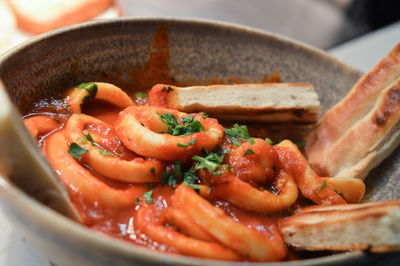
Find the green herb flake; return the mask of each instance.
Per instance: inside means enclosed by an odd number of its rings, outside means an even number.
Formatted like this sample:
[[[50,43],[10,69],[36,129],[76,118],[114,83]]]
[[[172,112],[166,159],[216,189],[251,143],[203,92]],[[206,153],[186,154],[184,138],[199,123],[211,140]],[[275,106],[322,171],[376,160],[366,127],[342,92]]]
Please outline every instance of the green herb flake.
[[[205,169],[209,170],[212,174],[218,175],[219,171],[217,171],[218,167],[221,166],[222,163],[224,159],[224,155],[228,153],[229,151],[222,149],[219,150],[219,151],[215,153],[215,152],[208,153],[205,157],[201,157],[197,155],[193,156],[192,159],[197,162],[196,163],[195,170]]]
[[[315,193],[319,193],[326,185],[327,184],[327,180],[324,180],[322,184],[315,190]]]
[[[150,170],[150,171],[154,177],[155,175],[155,167],[153,166]]]
[[[186,116],[181,119],[182,124],[187,124],[193,121],[194,116],[189,114],[189,115]]]
[[[143,92],[136,92],[135,94],[135,98],[143,100],[144,99],[148,98],[148,94]]]
[[[169,93],[169,92],[173,91],[173,88],[170,86],[163,86],[162,91],[165,92]]]
[[[147,203],[152,204],[153,202],[152,196],[153,192],[153,190],[148,190],[150,191],[145,192],[143,195],[144,198]]]
[[[240,146],[243,144],[238,140],[249,142],[250,144],[254,144],[254,139],[251,137],[250,136],[247,126],[243,125],[238,125],[237,123],[235,124],[234,124],[232,128],[228,129],[224,129],[224,133],[229,137],[236,146]]]
[[[65,109],[69,108],[71,106],[67,104],[64,104],[62,107]]]
[[[273,145],[274,144],[272,140],[269,138],[265,138],[265,143],[266,141],[269,145]]]
[[[135,202],[135,204],[138,204],[140,202],[140,198],[138,197],[136,197]]]
[[[243,155],[243,156],[252,155],[250,154],[255,154],[255,152],[249,148],[248,148]]]
[[[204,112],[202,112],[202,119],[207,119],[208,118],[208,114],[207,114]]]
[[[89,131],[88,130],[84,130],[83,133],[88,141],[90,141],[93,145],[94,141],[94,140],[91,135]]]
[[[178,148],[179,147],[182,147],[185,148],[189,146],[186,144],[181,143],[177,143]]]
[[[340,192],[336,190],[334,191],[345,200],[347,200],[343,197],[345,196]]]
[[[148,188],[153,188],[153,184],[151,183],[145,183],[145,187]]]
[[[98,89],[97,85],[93,83],[83,83],[77,86],[77,88],[80,88],[86,90],[89,94],[82,98],[82,101],[80,105],[82,109],[83,104],[90,98],[94,98],[93,99],[96,97]]]
[[[184,177],[184,173],[181,167],[181,162],[180,160],[176,160],[174,163],[174,168],[173,173],[167,172],[163,173],[162,175],[161,184],[163,185],[168,184],[166,185],[173,187],[171,188],[175,188],[178,179],[182,180]]]
[[[297,145],[298,149],[302,149],[306,144],[306,142],[304,141],[298,141],[293,144]]]
[[[190,187],[198,192],[199,191],[199,187],[194,184],[198,179],[198,176],[197,176],[193,167],[192,166],[189,170],[184,173],[184,179],[183,184],[189,187]]]
[[[107,156],[113,156],[114,154],[104,150],[100,150],[100,154]]]
[[[182,118],[181,121],[181,125],[178,120],[172,113],[167,112],[163,114],[158,114],[162,121],[166,124],[168,129],[168,133],[174,136],[178,136],[191,135],[191,134],[199,132],[204,131],[204,127],[202,125],[200,121],[194,119],[193,115],[189,115]]]
[[[192,145],[196,143],[197,139],[198,138],[194,138],[192,139],[187,143],[190,145]]]
[[[69,147],[68,152],[71,156],[77,159],[81,159],[81,157],[80,155],[84,154],[88,152],[89,151],[81,147],[77,144],[73,142],[72,142]]]
[[[97,94],[98,88],[96,84],[94,83],[83,83],[79,85],[76,87],[84,89],[88,92],[90,97],[95,98]]]

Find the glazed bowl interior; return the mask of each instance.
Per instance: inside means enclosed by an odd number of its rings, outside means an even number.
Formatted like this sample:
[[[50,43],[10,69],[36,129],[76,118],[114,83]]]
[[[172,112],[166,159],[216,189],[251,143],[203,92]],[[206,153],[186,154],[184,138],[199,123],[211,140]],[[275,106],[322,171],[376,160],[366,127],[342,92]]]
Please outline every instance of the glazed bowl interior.
[[[122,88],[129,94],[151,88],[155,83],[200,84],[244,82],[262,82],[278,70],[283,82],[305,82],[313,84],[319,96],[323,112],[343,97],[361,75],[358,71],[336,60],[320,51],[284,38],[248,28],[206,21],[159,19],[121,19],[119,20],[97,21],[58,30],[37,37],[10,51],[0,59],[0,77],[3,81],[10,97],[21,113],[25,114],[40,97],[56,94],[73,85],[88,81],[100,81],[112,83]],[[99,234],[69,220],[45,206],[26,194],[5,178],[0,178],[0,196],[5,212],[15,226],[35,247],[56,264],[63,265],[71,261],[71,255],[75,265],[119,265],[182,264],[199,265],[225,263],[159,253]],[[352,252],[327,257],[305,260],[299,263],[305,265],[316,265],[349,262],[366,258],[362,252]],[[383,170],[374,172],[386,177],[383,187],[399,178],[390,170],[396,160],[393,156],[389,161],[385,161]],[[371,194],[374,200],[393,198],[398,194],[378,193]],[[294,264],[283,261],[282,265]]]

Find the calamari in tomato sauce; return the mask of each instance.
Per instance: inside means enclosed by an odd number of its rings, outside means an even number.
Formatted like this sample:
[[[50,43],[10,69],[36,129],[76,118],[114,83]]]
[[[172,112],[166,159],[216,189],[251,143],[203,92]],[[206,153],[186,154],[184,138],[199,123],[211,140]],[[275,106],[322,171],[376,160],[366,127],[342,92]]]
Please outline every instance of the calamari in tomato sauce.
[[[81,217],[83,224],[97,231],[158,251],[210,259],[238,261],[278,261],[296,258],[283,241],[277,226],[280,220],[293,213],[304,204],[340,204],[360,201],[362,194],[354,195],[354,191],[362,191],[363,183],[352,183],[358,188],[352,188],[332,179],[317,176],[307,163],[296,144],[286,139],[274,145],[269,139],[251,137],[246,126],[235,124],[225,129],[216,118],[209,117],[204,113],[185,113],[164,107],[162,97],[175,88],[169,85],[157,85],[152,93],[138,92],[133,99],[121,89],[111,84],[91,81],[68,89],[62,99],[53,98],[45,99],[36,104],[31,113],[24,117],[25,124],[42,149],[49,161],[68,190],[70,197]]]

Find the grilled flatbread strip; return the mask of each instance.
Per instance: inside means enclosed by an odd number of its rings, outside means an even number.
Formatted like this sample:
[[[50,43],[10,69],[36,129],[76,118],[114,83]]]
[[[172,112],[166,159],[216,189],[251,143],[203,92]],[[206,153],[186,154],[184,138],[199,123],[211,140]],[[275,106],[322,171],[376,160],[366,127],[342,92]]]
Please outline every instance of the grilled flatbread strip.
[[[396,113],[400,105],[400,90],[399,86],[400,68],[400,43],[370,71],[357,82],[347,96],[326,113],[306,138],[305,154],[310,164],[317,173],[324,176],[332,176],[365,177],[369,171],[387,157],[396,148],[400,141],[398,137],[398,126],[399,117]]]
[[[168,86],[173,89],[161,96],[165,98],[166,107],[180,110],[186,112],[199,112],[203,111],[212,116],[223,120],[240,121],[254,121],[272,123],[284,123],[291,122],[304,125],[317,123],[319,117],[320,105],[318,97],[311,84],[299,83],[267,83],[263,84],[244,84],[182,87]],[[151,92],[149,97],[152,97]]]
[[[373,252],[382,252],[400,250],[400,200],[394,200],[392,201],[376,202],[361,204],[335,205],[325,206],[315,206],[307,208],[281,222],[279,226],[279,229],[286,243],[298,249],[309,250],[325,250],[342,251],[352,249],[369,249]]]

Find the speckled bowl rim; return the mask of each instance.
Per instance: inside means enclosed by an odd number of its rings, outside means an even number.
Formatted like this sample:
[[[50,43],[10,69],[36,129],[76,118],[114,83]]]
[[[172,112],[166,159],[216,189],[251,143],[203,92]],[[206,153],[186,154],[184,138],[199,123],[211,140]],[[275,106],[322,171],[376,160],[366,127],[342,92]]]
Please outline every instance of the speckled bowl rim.
[[[0,192],[5,199],[12,208],[19,208],[19,211],[23,213],[31,219],[51,231],[53,234],[63,236],[66,240],[79,238],[86,244],[104,250],[108,250],[115,254],[124,254],[124,258],[139,258],[154,263],[167,263],[175,265],[246,265],[250,263],[246,262],[228,262],[195,258],[152,251],[146,248],[136,245],[98,233],[63,216],[31,198],[16,186],[7,181],[5,177],[0,175]],[[318,55],[326,59],[341,63],[342,67],[348,71],[359,72],[358,70],[338,60],[332,56],[320,50],[286,37],[249,27],[228,23],[210,20],[182,18],[173,18],[163,17],[161,18],[126,18],[98,20],[62,28],[37,36],[3,53],[0,57],[0,64],[27,47],[31,46],[40,41],[65,32],[74,31],[81,29],[122,22],[158,22],[162,23],[169,22],[198,25],[207,25],[216,27],[222,29],[244,32],[256,35],[261,35],[267,38],[274,38],[293,46],[296,46]],[[365,253],[360,251],[353,251],[334,255],[298,261],[271,263],[251,263],[251,265],[307,265],[325,265],[335,263],[348,263],[354,261],[359,261],[366,258]]]

